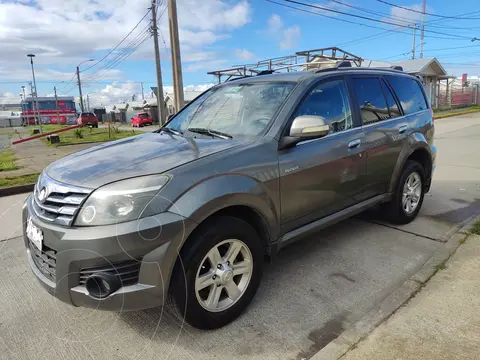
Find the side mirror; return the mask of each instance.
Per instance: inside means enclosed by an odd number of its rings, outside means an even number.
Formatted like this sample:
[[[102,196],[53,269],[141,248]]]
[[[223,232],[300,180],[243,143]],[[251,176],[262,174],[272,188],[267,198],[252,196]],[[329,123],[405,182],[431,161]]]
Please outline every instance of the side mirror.
[[[305,138],[314,138],[323,137],[327,135],[329,131],[329,125],[326,123],[324,118],[320,116],[300,116],[295,118],[291,126],[289,135],[292,137]]]
[[[324,118],[320,116],[314,116],[306,115],[304,116],[299,116],[293,120],[289,131],[289,135],[282,138],[280,144],[280,148],[288,148],[294,146],[298,143],[302,141],[307,140],[318,138],[326,136],[329,132],[329,125],[326,123]]]

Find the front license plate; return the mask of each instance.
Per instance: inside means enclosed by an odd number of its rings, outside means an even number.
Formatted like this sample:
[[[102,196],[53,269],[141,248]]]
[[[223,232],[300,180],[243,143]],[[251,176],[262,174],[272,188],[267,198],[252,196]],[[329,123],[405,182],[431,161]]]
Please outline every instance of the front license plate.
[[[33,219],[29,216],[27,220],[27,224],[26,231],[27,236],[32,242],[39,250],[42,250],[43,236],[43,232],[37,227],[33,224],[32,220]]]

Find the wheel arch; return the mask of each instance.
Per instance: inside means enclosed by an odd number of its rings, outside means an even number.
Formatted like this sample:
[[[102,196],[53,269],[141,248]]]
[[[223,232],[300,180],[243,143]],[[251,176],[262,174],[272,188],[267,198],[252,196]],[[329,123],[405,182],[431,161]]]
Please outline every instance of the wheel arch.
[[[433,164],[432,155],[429,149],[429,146],[422,134],[418,134],[413,138],[415,139],[413,148],[410,144],[408,150],[403,151],[404,155],[399,157],[392,176],[389,187],[389,192],[394,192],[396,188],[400,175],[405,165],[408,160],[412,160],[417,162],[421,164],[425,171],[426,181],[425,188],[425,192],[429,191],[430,187],[432,172],[432,168]]]

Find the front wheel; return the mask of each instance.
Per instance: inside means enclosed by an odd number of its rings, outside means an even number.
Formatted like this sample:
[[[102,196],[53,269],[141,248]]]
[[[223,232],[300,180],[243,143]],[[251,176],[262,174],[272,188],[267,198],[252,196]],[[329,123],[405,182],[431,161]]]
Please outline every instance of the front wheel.
[[[179,315],[192,326],[202,329],[213,329],[222,327],[235,319],[242,313],[252,300],[258,288],[262,274],[263,264],[263,248],[261,240],[255,230],[247,223],[237,218],[224,216],[216,219],[202,226],[182,251],[171,280],[171,297]]]
[[[408,160],[405,165],[403,170],[399,178],[396,189],[391,202],[382,205],[385,214],[390,222],[397,224],[407,224],[414,220],[418,214],[423,203],[425,186],[425,172],[423,167],[419,162]]]

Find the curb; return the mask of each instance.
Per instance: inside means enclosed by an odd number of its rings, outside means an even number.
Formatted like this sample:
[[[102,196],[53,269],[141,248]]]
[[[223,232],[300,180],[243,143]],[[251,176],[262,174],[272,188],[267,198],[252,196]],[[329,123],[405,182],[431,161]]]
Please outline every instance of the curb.
[[[475,221],[477,217],[473,216],[457,227],[457,231],[449,238],[445,245],[438,249],[416,274],[413,275],[359,320],[342,333],[336,338],[311,357],[310,360],[337,360],[344,356],[347,352],[368,335],[378,326],[392,315],[424,286],[427,281],[438,271],[438,265],[446,262],[464,240],[470,234],[468,230]]]
[[[32,192],[34,188],[35,184],[28,184],[24,185],[14,186],[12,187],[0,188],[0,197],[2,197],[19,194]]]
[[[474,114],[480,112],[480,110],[475,110],[477,111],[472,111],[460,113],[444,114],[439,114],[437,118],[434,114],[434,119],[436,120],[440,120],[446,118],[457,116],[472,114]]]

